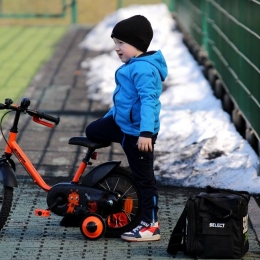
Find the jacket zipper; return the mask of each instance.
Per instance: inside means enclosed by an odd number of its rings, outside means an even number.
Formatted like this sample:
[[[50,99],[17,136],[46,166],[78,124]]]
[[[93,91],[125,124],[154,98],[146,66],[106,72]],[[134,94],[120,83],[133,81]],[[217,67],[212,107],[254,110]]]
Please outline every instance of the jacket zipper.
[[[119,92],[121,88],[121,85],[117,83],[118,89],[119,90],[115,93],[114,93],[113,97],[113,101],[115,110],[114,119],[115,120],[117,112],[117,109],[115,99],[116,96]]]

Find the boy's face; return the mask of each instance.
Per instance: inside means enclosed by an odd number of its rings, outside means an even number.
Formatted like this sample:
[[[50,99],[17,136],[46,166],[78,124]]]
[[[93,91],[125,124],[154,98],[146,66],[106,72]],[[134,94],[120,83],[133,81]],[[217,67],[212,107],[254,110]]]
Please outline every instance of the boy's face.
[[[121,61],[124,63],[128,62],[131,58],[136,57],[142,54],[143,52],[139,50],[133,46],[116,38],[113,38],[115,44],[115,48],[114,48],[118,55]]]

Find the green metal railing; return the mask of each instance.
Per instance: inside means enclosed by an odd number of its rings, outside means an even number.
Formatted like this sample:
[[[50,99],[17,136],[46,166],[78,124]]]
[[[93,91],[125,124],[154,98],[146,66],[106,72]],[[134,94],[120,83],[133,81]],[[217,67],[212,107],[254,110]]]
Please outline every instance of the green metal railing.
[[[259,119],[260,109],[260,21],[259,17],[260,11],[260,1],[252,0],[175,0],[175,10],[179,22],[185,31],[189,33],[198,44],[204,48],[218,73],[224,85],[237,106],[258,137],[260,137],[260,121]]]
[[[171,12],[175,9],[174,8],[175,0],[162,0],[160,1],[156,1],[158,2],[162,2],[166,4],[167,4],[168,7]],[[117,9],[124,7],[124,0],[117,0]],[[147,0],[148,1],[142,0],[144,1],[135,1],[136,3],[141,4],[151,4],[151,1]],[[127,1],[128,3],[130,2],[128,1]]]
[[[27,19],[64,18],[70,15],[71,17],[71,23],[76,24],[78,21],[78,7],[82,6],[93,5],[97,5],[97,8],[103,7],[102,2],[100,3],[98,1],[92,3],[88,0],[89,3],[82,4],[84,0],[79,1],[75,0],[13,0],[0,0],[0,18],[11,19]],[[130,1],[118,0],[114,0],[117,9],[127,6],[131,4],[154,4],[163,2],[167,5],[170,11],[174,11],[175,0],[144,0]]]
[[[71,23],[77,23],[77,0],[56,0],[56,2],[60,2],[60,4],[55,3],[53,6],[53,1],[48,0],[42,1],[29,0],[21,1],[23,0],[18,1],[12,0],[0,0],[0,18],[16,18],[20,19],[29,18],[66,18],[68,9],[72,10],[71,11]],[[50,10],[54,6],[59,7],[59,10]]]

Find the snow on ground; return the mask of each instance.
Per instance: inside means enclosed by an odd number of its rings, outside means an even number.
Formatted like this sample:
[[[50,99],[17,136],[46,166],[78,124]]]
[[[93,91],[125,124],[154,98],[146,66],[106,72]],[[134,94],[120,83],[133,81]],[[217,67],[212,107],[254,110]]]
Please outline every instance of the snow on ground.
[[[161,128],[155,148],[156,155],[155,164],[155,171],[157,179],[164,184],[191,187],[204,187],[208,185],[220,188],[227,188],[237,190],[246,190],[252,193],[260,193],[260,178],[257,174],[259,167],[259,158],[250,146],[236,131],[227,113],[222,110],[220,101],[214,97],[210,85],[204,77],[201,68],[195,61],[182,41],[182,34],[176,30],[176,25],[165,4],[154,5],[132,6],[120,9],[108,16],[94,27],[81,43],[79,47],[102,52],[105,53],[94,58],[85,60],[81,66],[86,69],[86,82],[88,98],[96,100],[111,105],[113,91],[115,87],[114,78],[115,70],[122,64],[113,50],[114,44],[110,36],[113,28],[118,21],[140,13],[147,17],[150,21],[154,30],[154,38],[148,50],[156,50],[161,49],[168,64],[169,74],[164,84],[165,90],[161,96],[162,109],[160,114]]]

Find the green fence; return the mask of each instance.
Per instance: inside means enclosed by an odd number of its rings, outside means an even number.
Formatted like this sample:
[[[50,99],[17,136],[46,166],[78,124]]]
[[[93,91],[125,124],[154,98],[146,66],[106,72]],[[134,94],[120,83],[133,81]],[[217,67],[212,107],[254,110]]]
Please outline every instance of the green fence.
[[[166,3],[171,11],[174,11],[183,30],[192,36],[199,46],[203,47],[217,72],[216,76],[221,80],[221,84],[232,101],[234,105],[232,108],[232,115],[235,122],[235,113],[241,114],[245,120],[245,124],[239,120],[238,125],[246,124],[246,129],[252,129],[258,140],[260,136],[260,124],[258,119],[258,115],[260,111],[260,38],[260,0],[146,0],[139,1],[131,0],[113,0],[109,1],[103,0],[31,0],[0,0],[0,22],[10,18],[16,18],[16,20],[23,18],[34,21],[38,18],[50,18],[52,24],[63,19],[56,19],[70,16],[71,23],[85,23],[98,22],[105,14],[110,13],[117,8],[125,7],[131,4],[154,4],[162,2]],[[224,94],[224,101],[229,99]],[[94,16],[90,21],[85,19]],[[2,24],[9,24],[9,20],[4,23]],[[244,137],[246,133],[241,132]],[[94,18],[98,18],[97,22]]]
[[[76,23],[92,25],[97,23],[107,15],[122,7],[137,4],[143,5],[144,4],[151,4],[166,3],[171,11],[174,9],[174,0],[101,0],[43,0],[0,0],[0,21],[4,25],[40,25],[48,23],[49,24],[61,24]]]
[[[217,75],[234,103],[234,109],[240,113],[245,121],[245,127],[247,130],[251,127],[254,133],[259,139],[260,135],[260,119],[259,121],[260,108],[260,20],[259,16],[260,12],[260,1],[252,0],[175,0],[175,10],[179,23],[184,31],[191,35],[194,40],[207,52],[209,60],[212,61],[214,67],[217,71]],[[233,110],[233,118],[235,116]],[[246,136],[246,133],[241,134]]]
[[[0,0],[0,18],[14,18],[19,19],[34,18],[62,18],[66,17],[69,10],[70,10],[71,20],[72,23],[77,23],[77,0],[46,0],[42,1],[28,0]]]
[[[150,4],[165,3],[168,7],[170,11],[172,11],[174,10],[174,6],[175,0],[117,0],[117,9],[118,9],[131,4]]]

